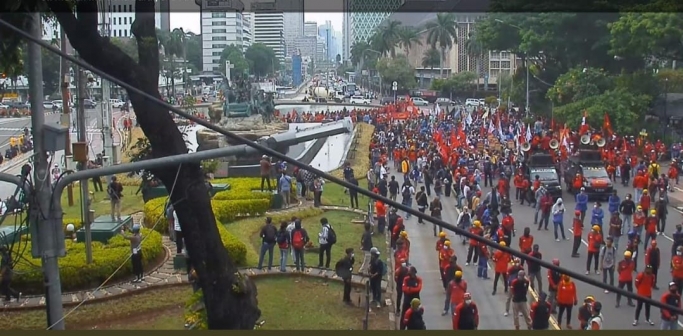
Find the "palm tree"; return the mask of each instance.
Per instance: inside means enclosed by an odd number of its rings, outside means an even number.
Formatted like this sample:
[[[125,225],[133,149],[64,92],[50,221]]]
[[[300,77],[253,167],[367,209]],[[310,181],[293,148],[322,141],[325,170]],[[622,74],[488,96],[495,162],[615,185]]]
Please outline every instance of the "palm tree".
[[[409,56],[409,52],[411,48],[415,45],[422,45],[422,42],[420,40],[420,36],[418,32],[415,28],[411,27],[405,27],[399,31],[398,38],[399,45],[403,47],[405,51],[406,56]]]
[[[455,15],[452,13],[437,13],[436,19],[426,24],[425,27],[428,33],[427,38],[427,42],[434,48],[439,48],[441,52],[440,67],[440,72],[442,78],[443,76],[443,66],[446,55],[446,51],[453,47],[454,41],[457,37],[457,23]]]
[[[176,97],[175,86],[175,58],[180,57],[184,55],[185,38],[185,34],[182,28],[177,28],[170,32],[162,31],[158,30],[157,32],[160,50],[163,50],[163,55],[165,59],[170,65],[170,74],[172,89],[171,87],[172,97]]]
[[[362,59],[366,57],[364,54],[365,54],[367,50],[371,49],[369,43],[362,41],[356,41],[358,42],[354,42],[350,49],[351,58],[350,56],[350,58],[352,65],[356,66],[356,65],[360,64]]]
[[[475,30],[469,33],[468,39],[465,43],[465,47],[467,52],[469,56],[475,58],[476,65],[477,81],[476,86],[478,92],[479,89],[479,79],[481,75],[482,69],[483,71],[481,62],[484,57],[486,52],[485,48],[481,42],[477,37]]]
[[[423,68],[429,68],[431,69],[430,73],[433,73],[433,68],[440,65],[440,62],[441,58],[440,53],[437,49],[433,48],[432,48],[425,50],[425,51],[423,55],[421,63]],[[422,75],[420,78],[422,82]]]
[[[385,55],[390,55],[393,59],[395,56],[395,47],[399,44],[403,28],[401,22],[396,20],[390,20],[380,26],[372,39],[374,49]]]

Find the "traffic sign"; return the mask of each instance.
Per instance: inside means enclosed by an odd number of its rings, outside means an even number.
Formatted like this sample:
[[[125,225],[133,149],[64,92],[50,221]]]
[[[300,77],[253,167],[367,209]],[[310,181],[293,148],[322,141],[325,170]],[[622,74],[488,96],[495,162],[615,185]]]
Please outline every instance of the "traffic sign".
[[[392,89],[393,91],[397,91],[397,87],[398,83],[395,81],[393,81],[392,85]]]

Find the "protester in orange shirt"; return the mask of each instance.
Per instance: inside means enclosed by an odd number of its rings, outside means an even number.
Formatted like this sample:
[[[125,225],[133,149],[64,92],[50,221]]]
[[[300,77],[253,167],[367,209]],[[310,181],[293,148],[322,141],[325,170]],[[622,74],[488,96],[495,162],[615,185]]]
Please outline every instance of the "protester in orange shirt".
[[[436,243],[436,244],[437,258],[440,253],[440,252],[443,247],[445,241],[449,240],[450,239],[446,238],[446,232],[443,232],[443,231],[439,233],[439,238]]]
[[[520,236],[519,241],[519,247],[521,252],[525,254],[529,254],[532,250],[532,247],[534,242],[534,238],[530,233],[530,229],[529,227],[525,227],[522,236]],[[525,262],[526,261],[522,260],[520,265],[524,266]]]
[[[617,264],[618,280],[618,289],[624,289],[625,287],[628,292],[633,292],[633,274],[635,270],[635,263],[632,259],[632,252],[628,251],[624,251],[624,259]],[[620,305],[621,295],[617,292],[616,303],[617,309]],[[628,306],[634,306],[631,298],[628,298]]]
[[[652,274],[653,269],[651,265],[647,265],[645,268],[645,271],[638,274],[635,280],[635,286],[637,290],[637,294],[648,298],[652,298],[652,289],[654,285],[655,281],[655,277],[653,273]],[[650,315],[651,307],[649,303],[638,300],[635,312],[635,316],[634,321],[632,325],[637,327],[641,311],[644,304],[645,308],[645,315],[646,321],[650,326],[654,326],[654,322],[650,321]]]
[[[568,275],[563,275],[561,283],[558,286],[557,298],[558,314],[557,318],[558,324],[561,324],[563,315],[566,311],[566,329],[572,329],[571,324],[571,318],[573,307],[578,304],[576,287],[574,283]]]
[[[495,265],[494,269],[495,273],[494,279],[493,290],[492,295],[495,295],[497,291],[497,286],[499,279],[503,281],[504,291],[506,294],[508,291],[508,284],[507,275],[508,265],[511,259],[510,255],[502,250],[499,250],[494,253],[492,260],[494,261]],[[505,242],[500,242],[499,245],[505,247],[507,246]]]
[[[454,253],[451,247],[451,242],[448,240],[444,242],[444,243],[442,248],[439,253],[439,267],[444,289],[447,288],[448,282],[449,277],[445,274],[445,270],[450,266],[450,261]]]
[[[524,178],[521,172],[514,176],[513,183],[515,187],[515,199],[518,200],[524,196],[524,191],[523,186],[524,188],[523,182],[524,184]]]
[[[378,200],[375,203],[375,208],[377,220],[377,227],[378,233],[382,234],[383,235],[385,230],[386,224],[386,220],[387,206],[382,201]]]
[[[594,225],[589,233],[588,232],[587,241],[588,246],[587,248],[588,252],[586,264],[586,275],[590,274],[591,262],[594,262],[594,270],[596,274],[600,274],[599,269],[599,253],[601,246],[603,243],[603,238],[600,232],[600,226]]]
[[[676,285],[679,295],[681,294],[681,289],[683,285],[683,246],[678,246],[676,249],[676,255],[673,256],[671,263],[671,270],[672,280]]]
[[[444,309],[442,316],[446,316],[450,312],[454,312],[455,307],[464,301],[464,296],[467,291],[468,285],[466,281],[462,277],[464,272],[457,270],[459,271],[455,271],[453,280],[448,283],[446,289],[446,299]]]
[[[642,208],[644,213],[647,214],[651,206],[651,198],[647,189],[642,190],[642,195],[640,199],[639,204]]]
[[[580,246],[582,241],[583,223],[581,219],[581,211],[576,209],[575,214],[572,225],[573,231],[573,241],[572,252],[571,256],[576,258],[580,256],[578,252]]]

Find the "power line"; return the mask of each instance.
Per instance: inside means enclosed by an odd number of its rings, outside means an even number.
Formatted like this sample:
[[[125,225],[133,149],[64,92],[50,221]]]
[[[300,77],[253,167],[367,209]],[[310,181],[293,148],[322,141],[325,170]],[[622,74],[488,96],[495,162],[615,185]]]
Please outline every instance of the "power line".
[[[390,206],[406,212],[417,217],[493,248],[503,251],[526,261],[531,261],[551,270],[565,274],[575,279],[602,289],[619,294],[626,297],[638,300],[656,307],[665,309],[683,315],[683,309],[665,304],[660,302],[604,283],[568,269],[556,266],[549,262],[529,256],[519,251],[506,247],[501,246],[496,243],[457,227],[442,220],[434,218],[390,199],[354,185],[315,168],[300,162],[265,146],[247,139],[179,109],[111,75],[67,54],[63,53],[57,49],[4,20],[0,19],[0,25],[4,26],[26,39],[83,67],[118,85],[147,99],[161,107],[216,132],[222,134],[235,141],[288,163],[321,176],[330,181],[355,191],[372,199],[381,201]]]

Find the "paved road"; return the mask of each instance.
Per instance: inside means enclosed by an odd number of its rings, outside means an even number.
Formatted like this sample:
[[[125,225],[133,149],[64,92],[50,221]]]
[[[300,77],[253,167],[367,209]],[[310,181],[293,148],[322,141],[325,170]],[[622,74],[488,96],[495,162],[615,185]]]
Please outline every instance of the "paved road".
[[[89,145],[90,157],[94,158],[97,153],[101,153],[103,149],[102,134],[98,124],[98,117],[102,111],[98,109],[86,109],[87,135],[86,139]],[[4,153],[3,147],[8,146],[10,137],[16,136],[22,132],[24,127],[30,127],[31,122],[30,118],[13,118],[11,119],[0,119],[0,151]],[[0,183],[0,199],[5,199],[14,193],[16,187],[6,183]],[[60,114],[49,113],[45,115],[45,120],[46,124],[57,124],[60,120]],[[19,175],[21,167],[25,162],[18,162],[11,168],[5,167],[4,173]],[[64,151],[57,151],[52,161],[53,165],[58,163],[60,167],[64,167]],[[117,128],[122,129],[121,119],[122,112],[116,108],[113,113]],[[120,143],[119,132],[113,131],[114,143]],[[74,141],[77,139],[77,134],[71,126],[70,138]]]
[[[531,227],[535,242],[539,244],[544,260],[560,259],[562,267],[583,273],[586,271],[586,251],[587,245],[585,241],[589,225],[585,225],[583,243],[579,251],[581,256],[577,258],[571,258],[572,240],[555,242],[553,228],[551,223],[548,231],[543,230],[538,231],[537,226],[533,225],[535,211],[526,205],[522,206],[517,202],[513,202],[513,215],[519,235],[527,225]],[[614,330],[623,329],[653,330],[659,328],[660,318],[659,309],[653,307],[651,316],[651,320],[656,323],[656,328],[645,324],[644,309],[640,317],[640,324],[635,327],[631,325],[634,319],[635,309],[626,305],[626,299],[622,298],[620,309],[615,307],[616,295],[612,293],[605,294],[602,289],[580,282],[576,281],[579,301],[588,295],[592,295],[603,304],[604,328]],[[679,212],[671,207],[667,221],[666,234],[658,237],[657,241],[661,252],[661,262],[663,266],[659,273],[658,285],[660,289],[653,292],[653,298],[658,301],[671,278],[668,265],[671,258],[672,239],[670,238],[676,224],[682,223],[683,217]],[[575,206],[574,197],[565,192],[562,197],[567,210],[565,214],[564,222],[567,237],[571,239],[573,235],[570,229]],[[634,189],[623,187],[620,183],[617,187],[619,197],[623,198],[627,193],[634,194]],[[644,261],[644,251],[641,244],[640,252],[637,257],[639,271],[643,271]],[[621,260],[626,244],[626,237],[622,237],[619,245],[618,260]],[[571,318],[574,329],[579,327],[575,308]],[[592,265],[590,277],[602,280],[602,275],[593,274]],[[547,289],[547,280],[544,276],[544,289]],[[608,215],[606,215],[604,227],[608,225]],[[602,208],[607,212],[607,205],[605,201]],[[566,316],[564,319],[560,325],[566,325]],[[514,239],[513,247],[518,247]],[[587,215],[586,223],[590,222]],[[681,190],[675,193],[681,194]],[[680,321],[678,325],[683,326]]]
[[[437,238],[433,236],[433,229],[431,224],[418,224],[415,216],[405,222],[411,244],[410,262],[417,268],[418,274],[423,280],[423,288],[421,294],[422,303],[425,308],[425,321],[428,330],[452,330],[451,315],[441,316],[444,307],[445,295],[441,282],[437,255],[435,248]],[[512,317],[504,317],[504,297],[501,293],[495,296],[491,295],[492,281],[477,279],[475,266],[464,266],[467,250],[451,232],[448,237],[452,240],[460,266],[465,267],[463,277],[468,284],[468,289],[479,309],[480,317],[480,330],[503,330],[514,329]],[[445,221],[455,223],[458,215],[454,198],[442,197],[444,208],[442,216]],[[488,275],[492,277],[492,271]],[[520,321],[524,328],[524,322]]]

